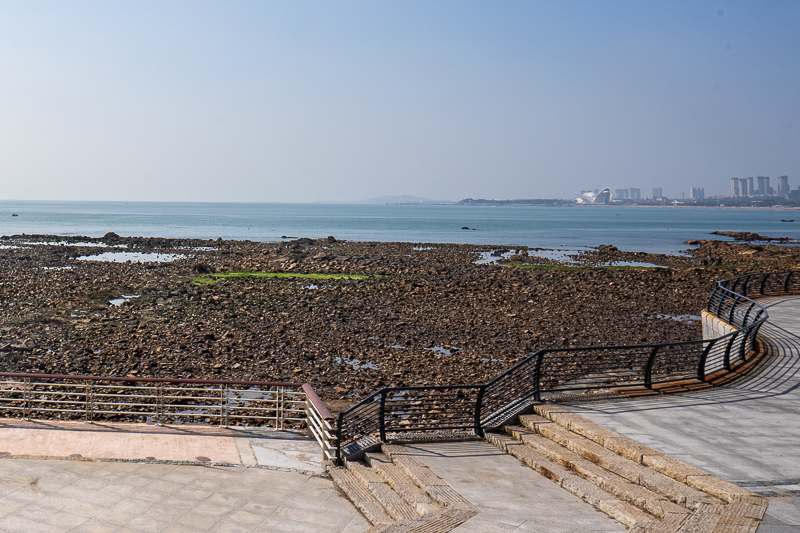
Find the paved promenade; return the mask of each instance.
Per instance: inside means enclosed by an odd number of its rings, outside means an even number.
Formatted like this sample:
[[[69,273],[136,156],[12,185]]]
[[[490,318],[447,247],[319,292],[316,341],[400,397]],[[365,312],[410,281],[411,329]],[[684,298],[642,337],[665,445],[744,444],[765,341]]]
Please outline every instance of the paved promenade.
[[[520,464],[519,460],[505,453],[495,446],[481,441],[458,443],[431,443],[406,446],[415,451],[415,455],[460,494],[476,506],[481,512],[454,529],[453,533],[606,533],[627,531],[624,526],[531,469]]]
[[[610,429],[758,493],[770,496],[770,507],[758,533],[800,532],[800,297],[775,297],[758,300],[768,309],[770,320],[761,330],[761,335],[768,345],[768,355],[754,374],[728,386],[687,394],[637,400],[579,405],[573,411]]]
[[[271,431],[252,432],[210,428],[162,427],[132,424],[118,425],[36,421],[0,420],[0,532],[98,533],[103,532],[161,532],[182,533],[205,532],[324,532],[363,533],[370,525],[346,498],[340,496],[329,479],[321,477],[320,450],[315,442],[298,433]]]

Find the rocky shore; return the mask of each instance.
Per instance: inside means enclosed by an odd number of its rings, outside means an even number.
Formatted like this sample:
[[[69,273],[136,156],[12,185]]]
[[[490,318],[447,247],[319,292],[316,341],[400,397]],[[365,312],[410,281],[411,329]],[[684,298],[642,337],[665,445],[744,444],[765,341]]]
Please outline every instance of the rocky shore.
[[[750,271],[799,268],[800,254],[797,247],[722,241],[698,241],[697,248],[679,256],[624,252],[610,245],[579,254],[561,254],[526,248],[504,249],[467,245],[359,242],[300,239],[276,243],[125,237],[109,234],[102,238],[17,235],[0,239],[0,358],[4,372],[297,381],[310,382],[327,402],[344,405],[387,385],[483,383],[539,348],[611,344],[656,343],[700,338],[699,314],[715,281]],[[628,266],[607,266],[616,261]]]

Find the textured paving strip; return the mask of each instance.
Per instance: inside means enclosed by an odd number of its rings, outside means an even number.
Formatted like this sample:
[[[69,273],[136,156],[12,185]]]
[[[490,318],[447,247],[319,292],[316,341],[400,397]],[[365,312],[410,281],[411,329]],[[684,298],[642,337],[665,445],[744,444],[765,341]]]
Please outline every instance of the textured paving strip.
[[[625,532],[625,527],[532,470],[521,466],[518,460],[486,442],[476,442],[416,444],[405,446],[425,465],[446,482],[459,494],[478,508],[481,512],[453,530],[458,533],[485,532],[538,532],[542,533],[581,532]]]
[[[571,406],[571,410],[598,424],[745,488],[770,497],[770,505],[758,533],[800,532],[800,484],[800,419],[800,297],[768,297],[758,301],[768,309],[770,320],[759,332],[770,352],[752,374],[727,386],[679,395],[646,398],[626,401],[588,404]],[[671,465],[664,463],[659,468],[668,469]]]

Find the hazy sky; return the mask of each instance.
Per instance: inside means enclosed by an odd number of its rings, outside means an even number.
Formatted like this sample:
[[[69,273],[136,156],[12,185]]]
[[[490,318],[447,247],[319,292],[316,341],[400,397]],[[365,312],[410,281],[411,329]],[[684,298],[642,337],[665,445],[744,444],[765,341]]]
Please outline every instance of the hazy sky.
[[[660,185],[666,195],[678,197],[694,186],[705,186],[707,195],[728,193],[731,176],[788,175],[792,189],[800,185],[800,3],[796,1],[497,1],[248,1],[0,0],[0,199],[230,201],[336,201],[405,194],[437,199],[488,198],[568,198],[581,189],[639,187],[645,197]]]

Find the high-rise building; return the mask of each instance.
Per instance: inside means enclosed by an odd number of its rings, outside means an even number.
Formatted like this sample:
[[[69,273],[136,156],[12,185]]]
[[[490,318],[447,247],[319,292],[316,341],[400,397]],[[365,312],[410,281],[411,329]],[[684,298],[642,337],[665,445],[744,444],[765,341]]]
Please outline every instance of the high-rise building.
[[[739,179],[739,188],[740,194],[742,197],[746,197],[751,195],[752,191],[749,189],[748,184],[748,179],[746,178],[743,178]]]
[[[700,187],[696,188],[695,187],[691,188],[691,198],[694,199],[704,199],[704,188]]]
[[[614,199],[619,200],[625,200],[629,198],[629,189],[615,189]]]
[[[756,194],[756,190],[754,187],[754,178],[752,177],[747,177],[749,197],[750,196],[755,196]]]
[[[780,196],[785,196],[790,192],[788,181],[788,176],[784,175],[778,177],[778,187],[777,194]]]
[[[657,188],[653,188],[653,198],[655,199],[663,197],[662,190],[661,186]]]
[[[769,194],[770,186],[769,181],[769,177],[765,176],[758,176],[757,179],[758,187],[757,185],[756,195],[761,196],[765,196]]]
[[[641,192],[639,188],[630,188],[629,191],[629,198],[633,200],[641,199]]]
[[[739,178],[735,177],[731,179],[731,196],[734,197],[738,197],[741,195],[740,193]]]

